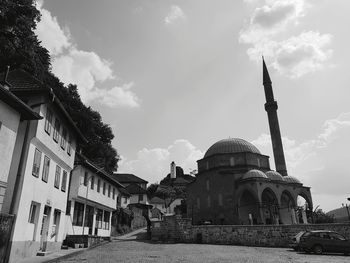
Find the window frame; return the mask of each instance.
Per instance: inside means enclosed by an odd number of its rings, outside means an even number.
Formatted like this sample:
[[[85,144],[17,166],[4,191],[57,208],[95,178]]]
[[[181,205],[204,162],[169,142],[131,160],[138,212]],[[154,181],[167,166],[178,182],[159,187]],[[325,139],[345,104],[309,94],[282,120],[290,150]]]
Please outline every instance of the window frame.
[[[28,222],[31,224],[35,224],[35,221],[37,209],[37,205],[35,203],[31,202],[31,204],[29,214]]]
[[[52,123],[53,118],[53,114],[51,110],[47,107],[46,112],[44,128],[45,132],[49,135],[51,135]]]
[[[32,174],[33,176],[38,178],[40,173],[40,169],[41,163],[42,152],[37,148],[35,148],[34,157],[33,161]],[[35,170],[36,168],[37,170],[37,171]]]
[[[62,133],[61,138],[60,147],[64,150],[66,149],[66,145],[67,141],[66,142],[67,133],[67,129],[63,127],[62,129]]]
[[[42,174],[42,181],[46,183],[48,182],[49,175],[50,165],[51,159],[46,155],[44,155],[44,160]],[[48,165],[46,167],[46,161],[48,161]]]
[[[59,189],[60,187],[60,183],[61,171],[61,167],[58,165],[56,165],[55,175],[54,186],[55,188]]]
[[[67,184],[68,173],[67,171],[63,169],[62,176],[61,190],[62,192],[66,192],[66,188]]]
[[[84,204],[79,202],[75,202],[74,205],[73,217],[72,224],[74,226],[81,226],[83,225],[83,221],[84,209]]]
[[[60,121],[56,116],[54,126],[53,137],[53,139],[57,144],[59,140],[59,134],[61,129],[61,125]]]

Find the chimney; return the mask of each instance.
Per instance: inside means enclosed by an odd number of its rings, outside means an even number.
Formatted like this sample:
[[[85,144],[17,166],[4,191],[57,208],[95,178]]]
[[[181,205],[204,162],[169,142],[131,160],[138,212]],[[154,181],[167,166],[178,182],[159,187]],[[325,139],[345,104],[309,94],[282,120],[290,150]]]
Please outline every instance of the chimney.
[[[176,177],[176,165],[174,161],[170,164],[170,178],[175,179]]]

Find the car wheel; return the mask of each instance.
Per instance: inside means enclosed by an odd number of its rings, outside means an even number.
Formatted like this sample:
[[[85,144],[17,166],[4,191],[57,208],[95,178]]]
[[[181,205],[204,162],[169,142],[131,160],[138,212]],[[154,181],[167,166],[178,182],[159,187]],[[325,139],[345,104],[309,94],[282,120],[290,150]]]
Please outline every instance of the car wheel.
[[[314,253],[317,254],[322,254],[323,250],[323,248],[319,245],[315,245],[313,248]]]

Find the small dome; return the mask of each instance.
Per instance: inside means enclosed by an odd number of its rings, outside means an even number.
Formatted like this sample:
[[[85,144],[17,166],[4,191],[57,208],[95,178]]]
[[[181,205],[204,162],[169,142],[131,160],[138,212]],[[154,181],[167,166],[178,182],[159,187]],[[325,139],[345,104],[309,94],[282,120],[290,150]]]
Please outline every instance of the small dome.
[[[247,172],[246,172],[242,178],[243,180],[246,179],[257,178],[261,178],[268,179],[268,178],[265,174],[265,173],[259,170],[257,170],[253,169],[255,170],[251,170]]]
[[[228,139],[224,139],[217,142],[210,147],[206,152],[204,157],[208,157],[217,154],[228,154],[232,153],[249,152],[254,153],[261,154],[259,150],[252,144],[242,139],[236,138],[230,138]]]
[[[269,171],[265,173],[268,178],[273,181],[283,181],[283,178],[281,174],[276,171]]]
[[[285,182],[291,183],[302,184],[298,179],[292,176],[284,176],[283,179]]]

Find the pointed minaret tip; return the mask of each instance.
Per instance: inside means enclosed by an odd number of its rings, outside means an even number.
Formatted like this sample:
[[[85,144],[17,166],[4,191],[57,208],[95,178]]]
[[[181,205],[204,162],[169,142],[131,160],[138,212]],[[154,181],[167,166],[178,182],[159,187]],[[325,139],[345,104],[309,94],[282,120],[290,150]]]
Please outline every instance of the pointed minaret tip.
[[[270,84],[272,83],[270,77],[265,63],[264,56],[262,56],[263,64],[263,82],[264,86],[266,84]]]

